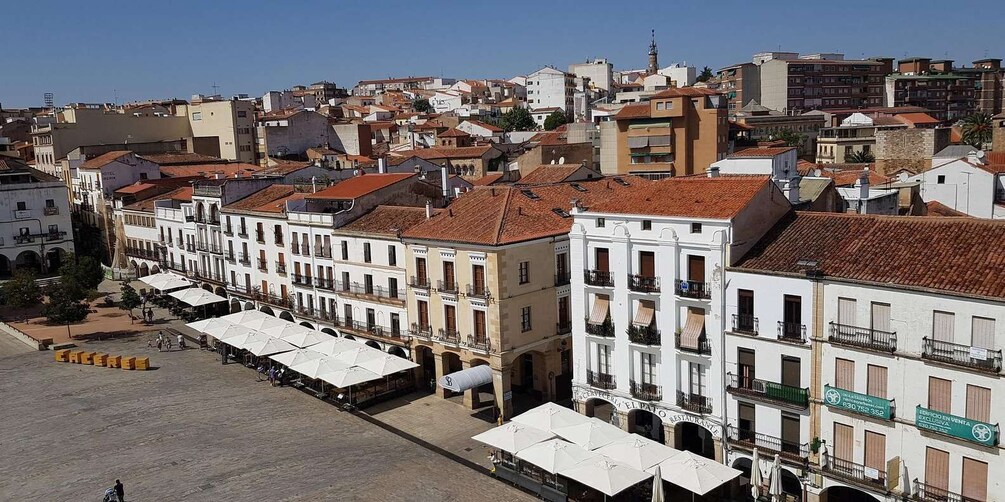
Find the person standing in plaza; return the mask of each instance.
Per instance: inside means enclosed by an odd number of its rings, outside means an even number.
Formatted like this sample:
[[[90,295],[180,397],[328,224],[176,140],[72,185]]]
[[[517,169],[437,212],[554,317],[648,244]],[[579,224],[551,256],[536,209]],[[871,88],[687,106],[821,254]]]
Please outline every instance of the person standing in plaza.
[[[119,502],[124,502],[124,487],[120,480],[117,479],[114,488]]]

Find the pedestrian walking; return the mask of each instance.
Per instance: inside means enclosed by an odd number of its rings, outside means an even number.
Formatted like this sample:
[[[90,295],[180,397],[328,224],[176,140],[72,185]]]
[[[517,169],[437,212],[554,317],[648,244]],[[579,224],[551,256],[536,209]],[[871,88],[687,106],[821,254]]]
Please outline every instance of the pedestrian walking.
[[[186,349],[185,340],[182,334],[178,334],[177,337],[178,345],[181,350],[182,350]]]
[[[123,485],[120,480],[117,479],[114,488],[116,494],[119,502],[124,502],[124,489]]]
[[[268,379],[269,381],[271,386],[275,387],[276,377],[276,371],[275,367],[270,367],[268,371]]]

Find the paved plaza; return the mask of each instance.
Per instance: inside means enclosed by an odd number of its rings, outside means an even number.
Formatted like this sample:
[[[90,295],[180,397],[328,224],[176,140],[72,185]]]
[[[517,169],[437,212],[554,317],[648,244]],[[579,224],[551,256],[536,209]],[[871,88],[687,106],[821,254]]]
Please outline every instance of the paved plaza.
[[[118,478],[125,483],[127,500],[429,500],[534,500],[528,495],[387,430],[291,388],[270,388],[266,382],[257,382],[253,371],[236,364],[221,365],[216,354],[194,349],[161,353],[147,346],[147,336],[78,343],[82,348],[124,355],[150,356],[154,371],[139,372],[53,362],[52,351],[0,354],[0,393],[3,397],[4,417],[0,423],[0,500],[100,500],[101,492]],[[439,430],[450,429],[446,415],[457,405],[446,401],[428,405],[418,402],[373,412],[376,417],[385,414],[390,421],[411,422],[415,433],[423,433],[422,421],[439,421]],[[485,457],[483,451],[465,451],[465,439],[446,445],[474,462]],[[491,425],[462,414],[463,433]]]

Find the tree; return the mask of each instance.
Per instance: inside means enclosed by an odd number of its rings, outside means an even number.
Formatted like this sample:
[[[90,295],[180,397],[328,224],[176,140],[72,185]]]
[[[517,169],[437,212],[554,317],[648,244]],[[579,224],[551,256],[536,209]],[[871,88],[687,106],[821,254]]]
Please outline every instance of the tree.
[[[793,147],[802,147],[803,143],[803,136],[798,134],[789,128],[785,128],[778,133],[776,139],[781,140],[785,142],[786,146]]]
[[[76,257],[70,256],[60,268],[59,272],[63,283],[69,279],[73,281],[86,291],[96,289],[100,283],[104,280],[104,271],[99,261],[90,256]]]
[[[850,163],[871,163],[875,161],[875,157],[871,152],[862,150],[852,151],[852,152],[845,156],[845,162]]]
[[[431,105],[427,99],[423,98],[418,98],[412,101],[412,106],[415,111],[421,113],[428,113],[434,111],[433,107]]]
[[[4,283],[2,287],[2,292],[7,304],[19,309],[26,309],[41,304],[42,292],[36,281],[35,273],[29,270],[23,269],[17,271],[12,279]]]
[[[696,79],[696,81],[701,82],[706,82],[712,79],[714,75],[711,68],[705,65]]]
[[[43,314],[52,324],[69,324],[81,321],[87,317],[89,310],[89,305],[84,302],[87,293],[75,280],[63,280],[50,284],[46,291],[47,300],[44,305]]]
[[[131,321],[132,323],[132,310],[141,305],[142,301],[140,297],[134,288],[126,282],[123,282],[121,288],[121,296],[119,308],[125,310],[129,310]]]
[[[556,110],[545,119],[544,124],[544,129],[550,131],[557,129],[560,126],[567,123],[567,116],[562,111]]]
[[[983,149],[986,144],[992,141],[993,120],[991,114],[984,112],[978,112],[963,119],[961,126],[962,138],[964,142],[979,149]]]
[[[516,107],[502,115],[501,122],[501,127],[507,131],[526,131],[536,129],[537,125],[529,111],[524,108]]]

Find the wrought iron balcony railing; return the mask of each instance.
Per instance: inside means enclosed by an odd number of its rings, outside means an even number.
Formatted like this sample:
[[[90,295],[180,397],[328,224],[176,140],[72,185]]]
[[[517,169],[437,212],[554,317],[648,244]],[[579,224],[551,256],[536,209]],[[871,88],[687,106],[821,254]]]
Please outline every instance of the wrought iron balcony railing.
[[[711,399],[700,394],[688,393],[678,390],[676,402],[677,406],[688,411],[701,414],[710,414],[712,411]]]
[[[897,336],[896,332],[889,332],[831,322],[828,340],[832,343],[847,345],[883,352],[895,352],[897,345]]]
[[[627,330],[628,337],[630,342],[644,345],[657,346],[661,345],[661,334],[659,330],[652,326],[638,326],[632,323]]]
[[[807,339],[806,336],[806,325],[792,322],[778,321],[777,328],[777,336],[778,340],[794,343],[805,343]]]
[[[983,348],[937,340],[924,336],[922,357],[925,359],[991,373],[1000,373],[1002,369],[1002,351]]]
[[[759,331],[759,321],[757,317],[749,314],[732,314],[732,332],[756,336]]]
[[[649,383],[637,382],[634,380],[630,380],[630,393],[635,398],[647,401],[660,401],[662,398],[662,393],[661,386]]]
[[[711,295],[710,283],[705,282],[686,280],[677,280],[675,284],[675,294],[680,297],[702,299],[710,299]]]
[[[660,292],[660,284],[659,277],[638,275],[636,274],[629,274],[627,278],[629,289],[636,292],[653,293]]]
[[[608,390],[616,388],[616,381],[614,375],[600,372],[597,372],[587,369],[587,381],[588,385],[598,388]]]
[[[584,281],[586,285],[605,287],[614,287],[614,280],[613,273],[608,271],[592,270],[584,270]]]
[[[808,407],[809,388],[799,388],[765,380],[747,377],[730,373],[727,373],[727,391],[772,402],[791,405],[804,409]]]

